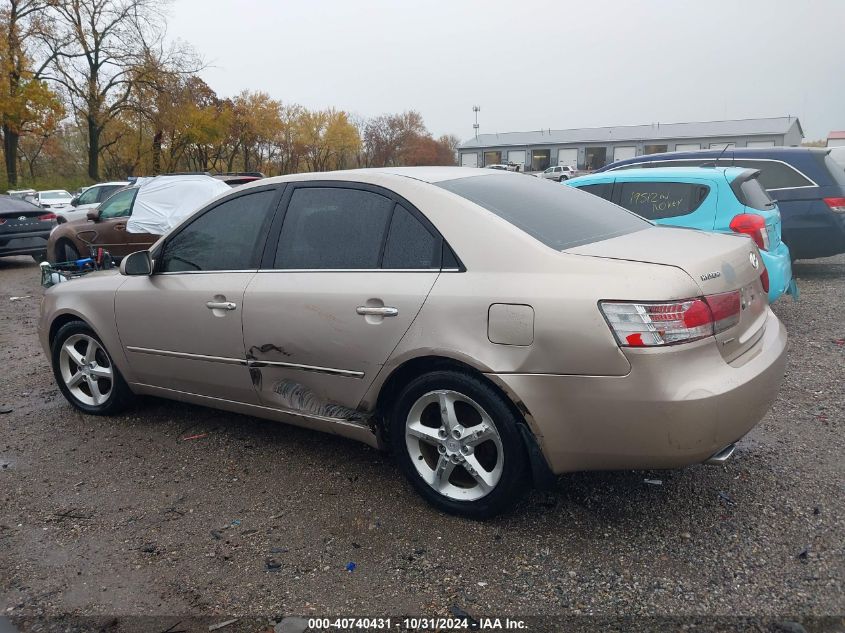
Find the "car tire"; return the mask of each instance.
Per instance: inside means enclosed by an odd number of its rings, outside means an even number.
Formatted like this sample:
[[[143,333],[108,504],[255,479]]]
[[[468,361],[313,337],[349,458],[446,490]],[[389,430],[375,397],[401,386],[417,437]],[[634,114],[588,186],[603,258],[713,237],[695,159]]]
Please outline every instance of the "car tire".
[[[506,511],[520,498],[528,483],[529,461],[518,426],[522,422],[505,397],[490,384],[477,377],[456,370],[442,370],[423,375],[413,380],[403,388],[395,400],[390,417],[390,435],[392,448],[401,469],[418,493],[434,506],[448,513],[476,519],[488,518]]]
[[[53,373],[60,390],[66,399],[75,407],[85,413],[95,415],[114,415],[125,409],[133,400],[134,396],[99,338],[88,325],[81,321],[72,321],[60,327],[53,340],[51,346],[51,357]]]
[[[57,262],[65,262],[79,260],[81,256],[73,243],[67,240],[63,240],[57,244],[56,252]]]

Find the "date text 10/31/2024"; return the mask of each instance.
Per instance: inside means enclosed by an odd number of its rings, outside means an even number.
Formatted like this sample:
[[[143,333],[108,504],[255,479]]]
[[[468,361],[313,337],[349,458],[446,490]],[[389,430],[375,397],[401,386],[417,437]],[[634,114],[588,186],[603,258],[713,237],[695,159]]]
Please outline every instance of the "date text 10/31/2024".
[[[405,617],[401,618],[308,618],[308,629],[323,630],[349,630],[354,629],[387,630],[400,627],[405,630],[487,630],[491,631],[518,630],[528,630],[528,625],[524,620],[507,618],[483,617],[477,619],[463,618],[419,617]]]

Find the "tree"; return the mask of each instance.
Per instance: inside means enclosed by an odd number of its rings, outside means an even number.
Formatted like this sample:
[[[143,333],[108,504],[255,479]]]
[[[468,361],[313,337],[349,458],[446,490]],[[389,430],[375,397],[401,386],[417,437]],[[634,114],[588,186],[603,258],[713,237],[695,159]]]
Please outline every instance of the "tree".
[[[336,168],[343,168],[348,162],[360,142],[356,128],[350,123],[346,112],[330,109],[312,112],[306,111],[302,118],[302,139],[306,162],[312,171],[324,171]]]
[[[4,25],[0,38],[0,113],[7,180],[10,186],[17,186],[17,169],[19,140],[26,126],[43,115],[44,107],[52,103],[54,97],[48,88],[41,80],[49,57],[36,67],[32,62],[31,47],[36,38],[45,28],[44,16],[48,0],[9,0],[9,6],[0,10],[0,24]]]
[[[130,106],[129,100],[134,86],[135,72],[144,62],[144,54],[149,48],[148,42],[161,42],[163,31],[159,0],[51,0],[56,26],[42,36],[51,59],[52,72],[50,79],[63,87],[80,123],[87,133],[88,149],[88,176],[98,181],[101,140],[106,125]]]

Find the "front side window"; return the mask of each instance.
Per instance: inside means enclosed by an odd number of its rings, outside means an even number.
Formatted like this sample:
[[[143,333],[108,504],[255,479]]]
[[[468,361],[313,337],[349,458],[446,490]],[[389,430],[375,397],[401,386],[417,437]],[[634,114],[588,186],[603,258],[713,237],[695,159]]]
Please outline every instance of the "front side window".
[[[133,203],[138,190],[133,188],[118,193],[114,195],[101,205],[99,216],[101,220],[124,217],[130,217]]]
[[[79,205],[94,204],[105,199],[98,197],[98,192],[104,188],[92,187],[83,192],[79,197],[77,201]]]
[[[105,185],[107,186],[97,187],[96,201],[102,202],[107,199],[114,193],[126,185]],[[95,203],[95,200],[90,201]],[[81,202],[80,202],[80,204],[86,204]]]
[[[551,248],[562,250],[627,234],[651,227],[650,223],[618,206],[595,196],[583,196],[567,187],[541,179],[502,174],[493,174],[486,176],[477,176],[444,181],[435,184],[490,211]]]
[[[284,220],[274,264],[275,269],[375,269],[379,267],[382,246],[395,202],[386,197],[369,191],[337,187],[300,187],[295,190],[290,200]]]
[[[199,216],[166,241],[162,257],[161,272],[257,270],[264,241],[272,216],[273,209],[271,204],[276,192],[272,190],[265,190],[226,200]]]
[[[619,204],[627,209],[648,220],[658,220],[687,215],[694,212],[701,204],[707,196],[710,190],[708,186],[691,183],[669,182],[635,181],[618,184],[620,190],[619,199]]]

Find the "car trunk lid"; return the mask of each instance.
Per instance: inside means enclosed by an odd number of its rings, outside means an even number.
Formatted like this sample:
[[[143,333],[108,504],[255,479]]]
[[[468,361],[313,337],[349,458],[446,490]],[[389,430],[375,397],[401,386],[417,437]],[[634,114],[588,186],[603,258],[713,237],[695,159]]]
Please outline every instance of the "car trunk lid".
[[[761,281],[761,275],[764,270],[762,260],[753,241],[745,235],[727,235],[687,229],[656,226],[649,229],[569,249],[565,252],[572,254],[672,266],[684,270],[696,284],[702,297],[734,291],[740,292],[740,319],[736,325],[716,335],[720,352],[727,362],[733,361],[753,347],[763,334],[768,303]],[[625,299],[637,297],[607,297],[607,299]],[[666,297],[667,300],[690,298],[686,297]]]
[[[8,234],[30,232],[49,229],[55,221],[55,215],[46,210],[36,209],[31,210],[20,210],[0,211],[0,233]]]

